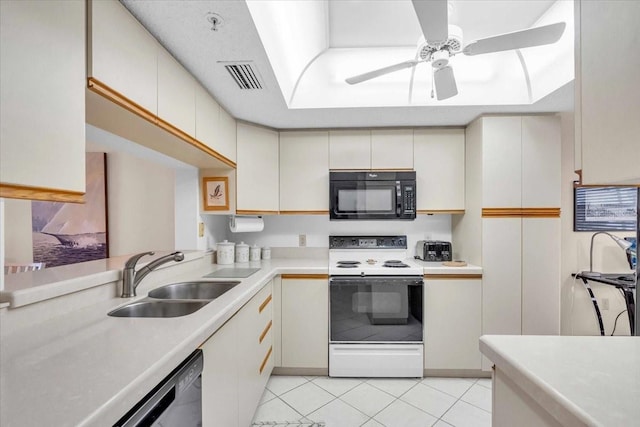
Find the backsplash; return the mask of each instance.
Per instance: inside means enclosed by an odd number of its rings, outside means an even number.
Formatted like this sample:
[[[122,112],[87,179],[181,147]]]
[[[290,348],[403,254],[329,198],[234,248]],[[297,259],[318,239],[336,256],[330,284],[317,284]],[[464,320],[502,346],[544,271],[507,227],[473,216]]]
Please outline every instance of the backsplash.
[[[417,241],[427,239],[451,241],[451,215],[420,215],[413,221],[330,221],[328,216],[302,215],[291,215],[263,216],[265,225],[263,232],[253,233],[233,233],[229,230],[228,221],[229,216],[209,215],[203,215],[203,220],[206,225],[208,235],[206,248],[215,249],[216,242],[226,239],[238,243],[242,241],[250,245],[297,248],[300,234],[306,235],[306,247],[328,248],[328,235],[407,235],[410,254],[414,254]]]

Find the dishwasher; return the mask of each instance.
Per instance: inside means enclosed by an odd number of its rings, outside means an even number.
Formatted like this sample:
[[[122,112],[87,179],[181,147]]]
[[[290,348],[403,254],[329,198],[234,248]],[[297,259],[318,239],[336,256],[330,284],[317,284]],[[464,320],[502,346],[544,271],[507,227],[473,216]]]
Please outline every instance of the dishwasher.
[[[202,408],[201,375],[203,367],[203,356],[201,350],[196,350],[114,425],[116,427],[200,427],[202,423]]]

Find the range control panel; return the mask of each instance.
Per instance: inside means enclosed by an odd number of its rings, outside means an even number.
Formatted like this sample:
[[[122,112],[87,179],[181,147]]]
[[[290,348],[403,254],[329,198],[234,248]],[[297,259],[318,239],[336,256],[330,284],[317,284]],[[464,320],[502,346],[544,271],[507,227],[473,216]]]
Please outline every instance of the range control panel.
[[[407,239],[406,235],[401,235],[399,236],[329,236],[329,248],[332,249],[407,249]]]

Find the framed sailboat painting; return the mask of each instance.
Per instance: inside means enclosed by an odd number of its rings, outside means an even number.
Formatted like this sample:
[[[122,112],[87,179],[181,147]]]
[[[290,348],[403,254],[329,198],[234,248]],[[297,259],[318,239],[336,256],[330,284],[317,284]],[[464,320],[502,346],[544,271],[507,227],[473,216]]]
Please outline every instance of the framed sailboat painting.
[[[86,191],[84,204],[32,201],[32,208],[33,262],[44,262],[46,268],[106,258],[109,256],[107,235],[106,158],[106,153],[86,153]]]

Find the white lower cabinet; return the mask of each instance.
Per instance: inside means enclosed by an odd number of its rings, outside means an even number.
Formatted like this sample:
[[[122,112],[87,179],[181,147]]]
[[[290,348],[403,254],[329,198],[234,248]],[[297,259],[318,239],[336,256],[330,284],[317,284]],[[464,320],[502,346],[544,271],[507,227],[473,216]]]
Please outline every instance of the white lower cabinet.
[[[328,368],[328,309],[329,305],[328,278],[322,274],[315,278],[288,278],[283,274],[281,290],[282,299],[281,306],[281,361],[283,367],[292,368]]]
[[[441,278],[431,279],[427,277],[425,281],[424,294],[424,341],[425,345],[424,358],[424,369],[445,370],[477,370],[481,368],[481,355],[479,349],[479,338],[482,332],[482,279],[478,277],[472,278]]]
[[[239,311],[221,328],[201,346],[204,354],[204,367],[202,375],[202,387],[203,427],[245,427],[250,425],[273,367],[272,310],[272,299],[273,285],[271,280]]]

